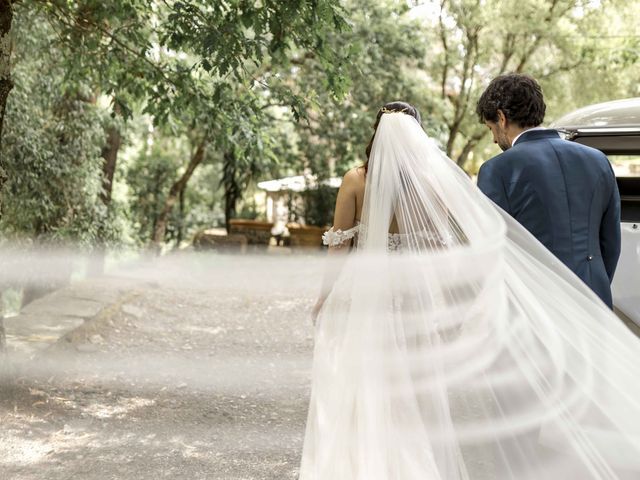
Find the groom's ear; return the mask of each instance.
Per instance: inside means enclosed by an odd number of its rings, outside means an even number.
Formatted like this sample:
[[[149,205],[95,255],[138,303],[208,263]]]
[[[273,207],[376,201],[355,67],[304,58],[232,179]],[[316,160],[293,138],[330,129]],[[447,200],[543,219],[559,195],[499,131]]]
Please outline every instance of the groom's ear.
[[[496,123],[502,128],[506,128],[508,121],[506,116],[502,110],[498,109],[497,112],[497,121]]]

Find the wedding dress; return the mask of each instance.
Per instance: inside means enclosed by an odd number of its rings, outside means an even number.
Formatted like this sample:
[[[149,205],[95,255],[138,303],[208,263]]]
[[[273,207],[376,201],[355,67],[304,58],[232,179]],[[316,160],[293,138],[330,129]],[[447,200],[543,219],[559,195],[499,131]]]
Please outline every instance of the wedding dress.
[[[446,157],[412,117],[401,113],[386,113],[381,118],[370,155],[361,223],[346,232],[329,230],[324,238],[327,243],[354,241],[354,252],[339,256],[336,279],[317,319],[312,380],[312,390],[299,480],[434,480],[509,479],[528,480],[639,479],[640,467],[640,342],[593,293],[520,225],[490,202],[454,163]],[[400,233],[389,234],[389,226],[395,217]]]
[[[387,251],[401,252],[409,249],[414,238],[419,238],[423,241],[430,241],[434,246],[438,245],[442,247],[446,246],[447,242],[453,240],[453,236],[450,233],[445,236],[439,236],[438,234],[424,231],[413,235],[398,233],[388,233],[387,240]],[[359,232],[364,232],[365,228],[360,222],[356,222],[356,226],[344,231],[331,229],[323,234],[322,240],[324,245],[331,246],[342,246],[352,239],[357,239]]]

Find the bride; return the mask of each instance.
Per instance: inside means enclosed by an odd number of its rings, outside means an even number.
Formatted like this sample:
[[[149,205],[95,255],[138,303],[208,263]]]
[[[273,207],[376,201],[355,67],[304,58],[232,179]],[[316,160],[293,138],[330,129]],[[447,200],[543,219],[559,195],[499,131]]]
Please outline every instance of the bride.
[[[311,397],[299,480],[421,480],[508,479],[529,480],[640,479],[640,396],[639,341],[583,283],[513,219],[493,205],[423,131],[417,110],[404,102],[392,102],[379,111],[365,166],[349,171],[338,194],[333,228],[322,237],[330,253],[323,292],[314,311],[316,330]]]

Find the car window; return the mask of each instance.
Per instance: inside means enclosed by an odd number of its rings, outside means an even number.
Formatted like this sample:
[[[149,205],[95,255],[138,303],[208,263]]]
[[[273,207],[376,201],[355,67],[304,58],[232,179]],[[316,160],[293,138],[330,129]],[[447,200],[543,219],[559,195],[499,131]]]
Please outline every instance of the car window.
[[[640,155],[613,155],[609,154],[608,157],[612,164],[615,173],[617,177],[640,177]]]

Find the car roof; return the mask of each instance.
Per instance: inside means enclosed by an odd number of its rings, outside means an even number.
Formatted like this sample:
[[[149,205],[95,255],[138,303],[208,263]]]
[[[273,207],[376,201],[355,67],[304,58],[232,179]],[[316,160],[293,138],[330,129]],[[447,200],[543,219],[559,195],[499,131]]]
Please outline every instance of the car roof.
[[[613,101],[588,106],[574,111],[553,122],[552,127],[558,129],[567,130],[569,131],[588,128],[591,129],[595,128],[618,129],[626,127],[630,128],[634,128],[640,131],[640,97]]]
[[[564,116],[552,123],[551,127],[565,133],[568,139],[599,149],[606,154],[631,155],[640,155],[640,98],[629,99],[612,101],[593,105],[579,109]]]

